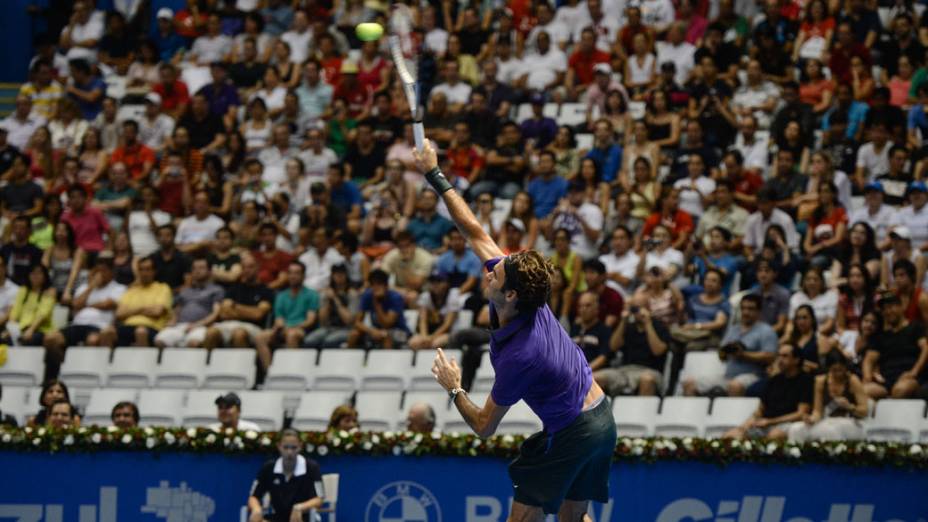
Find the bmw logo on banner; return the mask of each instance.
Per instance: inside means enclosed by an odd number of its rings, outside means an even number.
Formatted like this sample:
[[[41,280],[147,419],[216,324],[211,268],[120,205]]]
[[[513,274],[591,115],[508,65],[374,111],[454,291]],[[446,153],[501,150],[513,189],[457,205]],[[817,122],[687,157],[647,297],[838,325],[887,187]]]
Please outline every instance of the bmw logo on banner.
[[[367,506],[365,522],[442,522],[441,511],[436,498],[427,488],[415,482],[407,481],[396,481],[386,485],[376,492]]]

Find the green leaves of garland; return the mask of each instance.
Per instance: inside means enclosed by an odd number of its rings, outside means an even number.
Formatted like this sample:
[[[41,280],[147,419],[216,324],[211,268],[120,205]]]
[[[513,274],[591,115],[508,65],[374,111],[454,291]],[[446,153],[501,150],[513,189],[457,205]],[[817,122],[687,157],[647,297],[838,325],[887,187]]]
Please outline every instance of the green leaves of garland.
[[[733,462],[745,462],[794,465],[812,463],[858,466],[928,469],[928,445],[863,441],[792,443],[757,440],[744,441],[690,438],[638,438],[620,437],[617,441],[614,459],[620,462],[698,461],[724,466]],[[131,451],[248,454],[276,454],[276,432],[218,432],[202,428],[139,428],[124,430],[111,427],[84,427],[61,430],[44,427],[28,428],[0,428],[0,451],[79,452],[110,451]],[[482,439],[470,434],[417,434],[409,432],[301,432],[306,453],[323,457],[331,455],[386,456],[437,456],[513,458],[517,455],[524,436],[503,435]]]

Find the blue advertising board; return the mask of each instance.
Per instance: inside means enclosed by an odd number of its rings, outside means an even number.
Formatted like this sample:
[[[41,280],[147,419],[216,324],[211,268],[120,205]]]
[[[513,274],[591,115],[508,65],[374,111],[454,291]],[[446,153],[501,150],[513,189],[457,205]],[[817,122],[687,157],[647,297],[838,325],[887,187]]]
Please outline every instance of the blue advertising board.
[[[612,473],[610,503],[594,506],[594,521],[728,522],[928,522],[928,472],[816,465],[770,466],[741,463],[724,467],[692,462],[667,462],[654,464],[616,464]],[[63,454],[0,452],[0,521],[53,522],[166,521],[170,522],[245,521],[243,508],[252,481],[264,458],[260,456],[237,456],[127,452]],[[341,522],[505,522],[511,497],[505,461],[487,458],[330,457],[319,459],[324,472],[341,473],[337,517]]]

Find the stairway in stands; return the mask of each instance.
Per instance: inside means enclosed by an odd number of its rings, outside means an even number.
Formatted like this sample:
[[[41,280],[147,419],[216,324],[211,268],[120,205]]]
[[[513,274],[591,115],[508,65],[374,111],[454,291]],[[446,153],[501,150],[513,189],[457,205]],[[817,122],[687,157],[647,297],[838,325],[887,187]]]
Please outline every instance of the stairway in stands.
[[[12,113],[15,107],[15,98],[19,91],[21,84],[17,83],[0,83],[0,118],[5,118],[11,113]]]

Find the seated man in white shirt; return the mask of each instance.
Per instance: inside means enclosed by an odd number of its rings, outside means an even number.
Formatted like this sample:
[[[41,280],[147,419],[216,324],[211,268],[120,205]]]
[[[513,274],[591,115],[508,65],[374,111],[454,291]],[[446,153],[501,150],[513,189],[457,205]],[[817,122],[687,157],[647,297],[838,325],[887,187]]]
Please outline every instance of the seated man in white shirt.
[[[686,29],[685,23],[681,22],[673,23],[668,33],[668,38],[666,42],[662,41],[656,43],[657,57],[657,61],[659,65],[669,62],[675,63],[675,73],[674,80],[679,85],[685,85],[689,78],[695,66],[695,46],[685,41]]]
[[[214,431],[224,431],[228,430],[241,431],[262,431],[260,427],[255,423],[247,420],[241,420],[241,400],[235,392],[230,392],[220,396],[215,401],[217,408],[217,417],[219,422],[211,424],[208,428]]]
[[[633,249],[633,240],[631,231],[623,225],[619,225],[613,232],[610,243],[611,251],[599,257],[600,262],[606,267],[607,285],[618,291],[624,299],[629,299],[634,293],[636,274],[640,259]]]
[[[443,93],[446,97],[451,111],[455,113],[461,112],[467,103],[472,89],[470,85],[460,80],[460,75],[457,60],[449,59],[442,64],[442,73],[444,81],[435,86],[432,90],[430,96],[432,96],[437,93]]]
[[[867,184],[864,188],[864,205],[851,213],[849,220],[850,225],[860,222],[868,224],[874,231],[878,247],[882,250],[890,248],[889,231],[892,218],[896,211],[892,206],[884,204],[884,187],[878,180]]]
[[[193,205],[194,214],[181,220],[177,230],[177,236],[175,242],[179,250],[186,253],[190,253],[209,248],[218,230],[226,225],[223,219],[209,212],[210,202],[208,192],[200,191],[195,194]]]
[[[533,53],[527,53],[522,60],[521,78],[517,81],[517,87],[521,82],[524,87],[540,92],[544,92],[563,87],[568,65],[567,55],[561,50],[551,45],[551,36],[546,32],[542,31],[537,35],[536,42],[537,51]]]
[[[739,151],[744,159],[743,164],[744,168],[757,173],[762,173],[767,171],[769,164],[769,158],[770,154],[769,145],[769,137],[761,137],[757,135],[757,119],[752,115],[746,115],[741,118],[740,125],[740,131],[737,135],[732,149]]]
[[[208,19],[207,26],[207,34],[197,38],[194,42],[188,59],[193,62],[202,66],[208,65],[212,63],[224,61],[231,52],[233,47],[233,39],[221,33],[221,24],[219,16],[215,14],[211,14]]]

